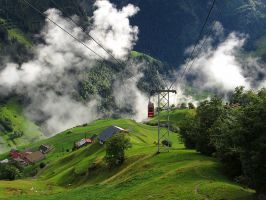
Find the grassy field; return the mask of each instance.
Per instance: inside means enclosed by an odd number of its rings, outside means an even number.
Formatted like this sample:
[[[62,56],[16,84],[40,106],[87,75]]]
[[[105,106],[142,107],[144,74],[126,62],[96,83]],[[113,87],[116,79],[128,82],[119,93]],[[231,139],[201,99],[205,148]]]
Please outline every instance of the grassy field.
[[[179,127],[180,125],[187,115],[193,115],[195,114],[195,110],[191,109],[175,109],[170,111],[170,122],[173,127]],[[167,121],[168,113],[166,111],[162,111],[160,114],[160,120],[163,124],[164,123]],[[148,122],[146,123],[149,125],[153,125],[153,126],[158,124],[158,117],[157,115]]]
[[[33,45],[32,41],[25,36],[18,28],[12,28],[8,30],[8,34],[9,40],[15,39],[16,40],[20,43],[30,47]]]
[[[63,199],[67,200],[92,199],[156,199],[164,199],[168,200],[173,199],[218,199],[247,200],[252,199],[254,192],[239,185],[231,181],[221,173],[221,165],[215,159],[201,155],[193,150],[186,150],[180,141],[178,134],[174,133],[170,135],[174,147],[168,152],[164,152],[157,155],[155,142],[157,138],[156,128],[148,125],[141,124],[131,120],[119,120],[108,119],[96,121],[88,125],[67,130],[53,137],[38,143],[32,144],[31,148],[37,147],[41,143],[49,144],[54,146],[54,150],[47,156],[44,162],[48,165],[42,170],[38,174],[34,179],[25,179],[12,182],[0,181],[0,199],[14,199],[29,200],[33,199],[40,200],[44,199],[51,200]],[[74,142],[84,137],[99,133],[110,125],[117,125],[129,130],[128,134],[132,143],[132,148],[126,152],[127,159],[121,167],[111,170],[107,168],[103,159],[105,153],[104,146],[96,143],[76,151],[71,151]]]
[[[1,27],[2,27],[7,30],[8,35],[8,39],[11,40],[16,40],[20,43],[26,46],[31,47],[33,44],[31,40],[23,33],[22,32],[16,25],[11,22],[13,21],[8,21],[1,18],[0,19],[0,23]]]
[[[26,145],[45,138],[39,129],[39,127],[35,125],[35,124],[28,120],[26,118],[23,114],[22,108],[17,104],[16,100],[12,100],[7,103],[3,104],[0,104],[0,120],[4,120],[8,119],[11,123],[12,131],[6,132],[0,130],[0,153],[2,153],[11,149],[12,148],[16,148],[17,146]],[[15,132],[18,131],[23,132],[23,136],[15,139],[11,140],[9,136]]]

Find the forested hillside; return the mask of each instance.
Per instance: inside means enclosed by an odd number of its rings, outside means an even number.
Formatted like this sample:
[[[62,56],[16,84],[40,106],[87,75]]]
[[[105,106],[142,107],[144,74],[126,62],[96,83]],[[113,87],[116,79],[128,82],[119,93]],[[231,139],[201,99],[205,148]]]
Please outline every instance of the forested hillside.
[[[169,0],[165,1],[157,0],[147,0],[143,1],[139,0],[111,0],[119,5],[124,5],[130,2],[140,7],[140,13],[133,18],[132,23],[138,25],[141,31],[139,42],[137,43],[136,50],[147,53],[153,56],[176,66],[184,61],[184,50],[189,46],[195,43],[203,23],[207,14],[207,11],[211,5],[211,1],[185,0]],[[255,51],[259,56],[263,55],[265,60],[266,49],[265,46],[266,24],[266,0],[225,0],[223,1],[217,1],[213,12],[211,16],[212,20],[220,21],[227,33],[235,31],[249,35],[249,40],[245,47],[249,51]],[[205,35],[208,31],[208,30],[205,31]]]
[[[139,40],[135,49],[176,66],[184,61],[184,50],[189,46],[195,43],[196,39],[207,13],[208,8],[210,7],[211,1],[183,0],[171,1],[149,0],[142,1],[140,0],[111,0],[120,7],[130,3],[134,4],[140,8],[140,12],[131,20],[133,24],[138,26],[140,31]],[[245,47],[249,51],[255,51],[255,55],[259,55],[265,58],[266,51],[265,46],[266,24],[266,0],[233,0],[235,1],[226,0],[224,1],[217,1],[216,5],[210,19],[220,21],[225,29],[226,33],[235,31],[249,35],[249,40]],[[9,27],[18,27],[32,39],[37,40],[32,36],[38,32],[44,23],[44,19],[38,13],[34,12],[22,0],[10,0],[8,1],[0,0],[0,18],[6,20]],[[51,0],[41,1],[42,0],[35,1],[30,1],[41,10],[45,11],[49,8],[59,6],[67,15],[71,15],[75,14],[81,17],[80,24],[85,25],[90,23],[87,17],[92,16],[94,1],[87,1],[83,0],[73,1]]]

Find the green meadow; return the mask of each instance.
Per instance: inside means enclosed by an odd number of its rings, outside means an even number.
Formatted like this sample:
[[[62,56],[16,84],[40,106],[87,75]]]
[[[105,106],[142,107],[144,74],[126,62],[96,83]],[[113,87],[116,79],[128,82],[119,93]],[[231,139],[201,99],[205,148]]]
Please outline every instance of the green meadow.
[[[166,148],[162,153],[156,154],[157,148],[156,144],[157,136],[157,131],[156,127],[138,123],[132,120],[120,119],[107,119],[95,121],[89,124],[77,127],[67,130],[48,139],[35,143],[26,148],[36,148],[41,144],[49,144],[55,148],[47,155],[45,160],[46,166],[44,169],[38,169],[37,175],[32,178],[25,178],[21,180],[11,181],[0,181],[0,199],[43,200],[41,199],[51,200],[63,199],[65,200],[94,199],[158,199],[180,199],[184,200],[191,199],[217,199],[247,200],[253,198],[254,191],[246,188],[228,179],[222,172],[222,165],[214,158],[207,157],[200,154],[193,150],[189,150],[185,149],[177,133],[169,133],[173,146],[168,153]],[[128,130],[128,136],[131,140],[132,146],[126,153],[126,162],[121,166],[114,169],[109,169],[106,165],[104,159],[105,151],[105,147],[96,142],[88,146],[72,152],[73,143],[81,138],[98,134],[110,125],[116,125]],[[39,168],[39,164],[29,167],[25,170],[33,170]]]

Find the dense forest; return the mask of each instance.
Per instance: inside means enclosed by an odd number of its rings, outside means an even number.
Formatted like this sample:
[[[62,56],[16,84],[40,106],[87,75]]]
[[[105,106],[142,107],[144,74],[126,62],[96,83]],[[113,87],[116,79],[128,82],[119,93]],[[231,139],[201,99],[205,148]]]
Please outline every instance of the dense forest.
[[[266,161],[265,157],[266,149],[265,142],[266,144],[266,123],[266,111],[265,107],[266,103],[266,90],[264,89],[257,92],[249,91],[244,91],[244,87],[238,87],[231,96],[229,102],[225,104],[220,98],[214,97],[209,101],[202,102],[196,111],[195,115],[187,116],[187,120],[181,125],[181,135],[187,148],[194,148],[201,153],[206,155],[218,157],[224,165],[224,172],[239,182],[253,188],[259,193],[265,194],[266,190],[266,184],[265,179],[266,173],[265,168]]]
[[[138,26],[140,31],[138,43],[136,45],[135,50],[148,54],[158,59],[171,64],[176,67],[184,62],[185,57],[184,52],[188,46],[195,44],[197,35],[207,14],[206,11],[210,7],[211,1],[184,0],[174,1],[175,0],[166,1],[162,4],[159,0],[148,0],[144,1],[136,0],[122,0],[124,1],[111,0],[119,7],[132,3],[140,8],[139,13],[131,19],[132,24]],[[227,0],[223,1],[218,0],[211,17],[211,21],[215,20],[221,22],[227,34],[234,31],[250,35],[249,39],[245,47],[247,51],[252,53],[265,59],[266,51],[265,47],[266,23],[266,4],[265,0],[257,0],[253,1],[245,0],[240,0],[234,1]],[[21,0],[8,0],[10,1],[0,0],[0,18],[6,20],[6,27],[17,26],[33,40],[37,39],[32,36],[40,30],[44,23],[44,19],[38,13],[34,12]],[[35,1],[31,0],[31,2],[43,12],[50,8],[60,8],[67,15],[71,15],[75,14],[80,16],[80,25],[85,26],[91,23],[89,19],[92,15],[94,1],[86,1],[82,0],[72,1],[53,0],[41,1],[42,0]],[[205,30],[205,35],[208,31],[209,30]]]

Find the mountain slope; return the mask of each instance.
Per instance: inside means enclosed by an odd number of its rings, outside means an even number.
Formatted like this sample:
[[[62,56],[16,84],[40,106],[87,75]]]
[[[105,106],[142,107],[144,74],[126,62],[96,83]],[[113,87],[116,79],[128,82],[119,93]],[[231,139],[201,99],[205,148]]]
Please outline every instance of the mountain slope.
[[[27,119],[23,114],[22,108],[15,99],[13,99],[6,103],[4,103],[0,104],[0,153],[6,152],[12,148],[15,148],[22,145],[26,145],[31,143],[45,138],[44,136],[37,125]]]
[[[110,1],[119,7],[131,3],[139,7],[140,11],[131,21],[133,25],[137,25],[140,31],[139,36],[139,40],[134,50],[146,53],[158,59],[176,66],[184,62],[184,52],[187,47],[194,44],[204,21],[211,4],[212,0],[202,1],[194,0],[164,1],[163,3],[159,0],[112,0]],[[266,35],[266,0],[235,0],[233,1],[227,0],[225,1],[217,1],[210,20],[220,21],[224,27],[226,34],[235,31],[250,35],[245,49],[248,51],[256,51],[258,48],[255,42]],[[4,19],[8,19],[12,25],[16,25],[24,33],[30,36],[31,39],[38,43],[35,34],[39,32],[44,23],[44,18],[33,10],[22,1],[16,0],[0,1],[0,4],[0,17]],[[93,5],[94,1],[88,1],[80,0],[76,1],[66,0],[53,0],[67,15],[75,14],[81,17],[80,22],[81,25],[87,25],[90,23],[86,16],[92,16],[94,8]],[[29,1],[43,12],[49,8],[58,7],[51,1],[31,0]],[[205,33],[209,32],[206,29]]]
[[[157,146],[153,143],[157,139],[156,128],[137,123],[131,120],[117,120],[108,119],[96,121],[88,125],[71,129],[42,142],[51,144],[55,146],[55,150],[46,159],[47,166],[44,170],[40,171],[38,176],[34,179],[30,179],[24,180],[26,184],[20,185],[22,181],[14,181],[11,186],[8,182],[0,181],[0,198],[5,199],[48,199],[78,199],[76,200],[89,198],[92,199],[163,199],[219,199],[252,199],[253,191],[242,187],[234,183],[221,174],[221,166],[216,160],[199,154],[193,150],[186,150],[180,142],[176,133],[171,133],[171,139],[173,142],[173,149],[168,153],[155,154]],[[129,134],[132,144],[132,148],[126,152],[127,158],[125,162],[121,167],[111,170],[107,168],[104,162],[103,157],[105,153],[104,147],[96,143],[71,153],[64,150],[70,147],[72,142],[83,137],[85,133],[88,135],[99,133],[110,125],[117,125],[129,130]],[[34,194],[31,189],[36,190]]]
[[[135,49],[176,66],[184,62],[184,53],[186,48],[196,43],[198,35],[206,17],[211,4],[212,0],[201,1],[193,0],[164,1],[158,0],[147,0],[143,1],[139,0],[110,0],[115,4],[120,6],[130,3],[136,5],[140,8],[140,12],[132,19],[132,23],[138,26],[140,30],[139,41],[136,46]],[[254,41],[266,35],[266,0],[226,0],[224,1],[217,1],[211,16],[210,17],[210,21],[215,20],[220,21],[224,28],[226,34],[234,31],[243,33],[249,35],[248,43],[244,48],[249,51],[257,50]],[[207,29],[209,28],[211,23],[207,23]],[[207,34],[208,30],[203,33]]]

